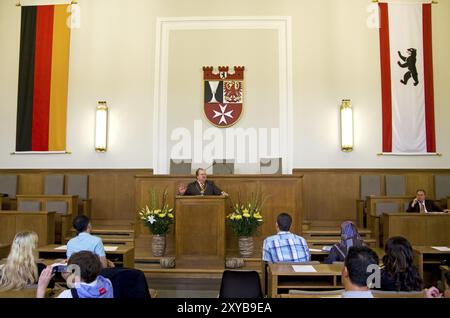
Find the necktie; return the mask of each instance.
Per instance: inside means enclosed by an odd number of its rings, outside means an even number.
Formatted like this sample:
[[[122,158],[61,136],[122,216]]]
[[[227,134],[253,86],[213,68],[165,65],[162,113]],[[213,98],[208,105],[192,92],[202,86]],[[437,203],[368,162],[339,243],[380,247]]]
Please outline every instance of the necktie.
[[[420,213],[424,213],[425,211],[424,204],[421,202],[419,202],[420,208]]]

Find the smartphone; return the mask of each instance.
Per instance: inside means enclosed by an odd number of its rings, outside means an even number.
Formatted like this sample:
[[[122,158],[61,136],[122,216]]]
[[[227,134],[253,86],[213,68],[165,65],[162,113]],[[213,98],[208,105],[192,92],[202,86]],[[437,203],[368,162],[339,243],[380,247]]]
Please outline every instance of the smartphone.
[[[52,268],[52,273],[60,273],[67,272],[67,266],[65,265],[57,265]]]

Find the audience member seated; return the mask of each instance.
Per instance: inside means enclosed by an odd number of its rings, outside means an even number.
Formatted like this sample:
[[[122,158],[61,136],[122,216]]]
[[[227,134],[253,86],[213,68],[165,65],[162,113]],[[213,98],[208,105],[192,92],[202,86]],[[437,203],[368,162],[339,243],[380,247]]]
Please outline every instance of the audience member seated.
[[[87,251],[83,251],[72,254],[68,261],[67,272],[63,272],[62,275],[70,289],[64,290],[57,298],[113,298],[113,287],[110,280],[100,275],[102,265],[98,256],[91,252]],[[46,267],[39,278],[37,293],[36,298],[44,298],[45,292],[48,287],[49,281],[54,277],[52,265]],[[73,267],[77,268],[72,271]]]
[[[101,238],[91,235],[92,226],[88,217],[83,215],[76,217],[73,221],[73,226],[77,232],[77,236],[71,239],[67,244],[67,258],[69,259],[73,253],[84,251],[89,251],[97,255],[100,259],[103,268],[114,267],[114,265],[111,261],[107,260],[103,244]]]
[[[292,223],[292,219],[290,215],[286,213],[281,213],[277,218],[276,226],[277,234],[269,237],[264,240],[263,247],[263,260],[271,263],[284,262],[308,262],[310,259],[310,252],[305,239],[304,238],[289,232]]]
[[[426,200],[426,194],[425,190],[420,189],[416,191],[416,198],[412,201],[409,203],[408,207],[407,212],[425,213],[436,212],[443,212],[443,209],[442,209],[431,200]]]
[[[406,292],[417,291],[421,291],[423,288],[423,283],[418,271],[413,262],[413,252],[412,247],[409,241],[402,237],[392,237],[386,242],[385,249],[385,255],[382,260],[383,264],[381,271],[381,290],[386,291]]]
[[[445,277],[447,282],[447,286],[443,294],[435,287],[432,287],[426,290],[425,293],[427,298],[450,298],[450,272],[446,272]]]
[[[342,294],[342,298],[374,298],[369,288],[368,280],[373,271],[369,266],[373,266],[377,268],[379,261],[377,254],[367,246],[353,246],[348,251],[347,256],[345,259],[344,267],[342,271],[342,279],[345,290]]]
[[[10,252],[5,264],[0,266],[0,292],[3,292],[15,290],[21,290],[36,284],[40,274],[46,267],[44,264],[38,263],[35,257],[38,240],[38,235],[34,232],[20,232],[16,234],[11,246]],[[53,287],[54,281],[53,280],[49,282],[51,288]]]
[[[359,234],[356,226],[353,222],[349,221],[341,223],[341,242],[333,246],[328,256],[323,262],[327,264],[331,264],[334,262],[342,262],[344,261],[349,249],[353,246],[360,246],[364,245],[363,240]]]

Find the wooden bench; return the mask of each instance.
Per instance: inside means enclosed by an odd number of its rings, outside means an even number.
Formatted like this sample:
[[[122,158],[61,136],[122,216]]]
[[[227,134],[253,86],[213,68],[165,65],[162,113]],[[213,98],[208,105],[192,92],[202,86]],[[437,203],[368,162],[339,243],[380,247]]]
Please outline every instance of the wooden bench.
[[[40,211],[47,211],[47,202],[65,202],[67,205],[67,209],[66,213],[56,213],[55,218],[55,242],[63,242],[65,237],[67,237],[70,230],[72,226],[72,221],[74,217],[78,215],[78,196],[66,195],[17,195],[17,204],[19,208],[21,202],[30,201],[40,201]]]
[[[341,231],[339,230],[307,230],[303,231],[303,236],[306,240],[313,239],[329,239],[334,238],[338,240],[339,241],[341,237]],[[360,235],[363,239],[371,239],[372,237],[372,231],[368,229],[362,229],[358,231]]]
[[[336,244],[340,242],[340,239],[326,238],[328,239],[307,239],[308,246],[311,248],[315,248],[325,246],[330,246]],[[377,247],[377,243],[376,239],[364,239],[364,241],[369,247],[373,248]]]
[[[135,231],[130,229],[117,229],[99,228],[93,227],[90,234],[97,236],[101,238],[104,244],[113,245],[118,245],[135,246]],[[70,230],[71,236],[66,236],[63,243],[65,244],[72,238],[76,236],[76,232],[75,228]]]

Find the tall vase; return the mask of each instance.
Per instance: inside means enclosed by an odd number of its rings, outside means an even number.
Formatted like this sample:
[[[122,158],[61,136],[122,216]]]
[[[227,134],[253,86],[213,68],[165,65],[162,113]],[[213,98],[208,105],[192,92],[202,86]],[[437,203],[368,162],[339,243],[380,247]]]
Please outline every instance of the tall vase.
[[[153,235],[152,240],[152,252],[153,256],[158,257],[160,257],[164,255],[166,246],[166,236],[164,235]]]
[[[239,252],[241,257],[244,258],[248,258],[252,256],[254,252],[254,248],[253,237],[239,237]]]

